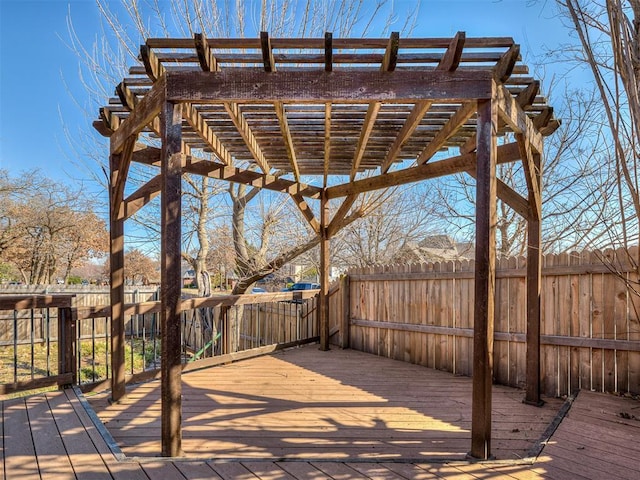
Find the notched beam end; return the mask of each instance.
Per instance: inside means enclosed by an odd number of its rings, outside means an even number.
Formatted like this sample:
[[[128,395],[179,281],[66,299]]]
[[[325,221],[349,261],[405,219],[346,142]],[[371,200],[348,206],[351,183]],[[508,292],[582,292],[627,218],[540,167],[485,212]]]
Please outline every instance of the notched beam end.
[[[148,76],[151,80],[155,82],[159,77],[159,73],[156,66],[154,60],[156,59],[155,55],[149,46],[145,44],[140,46],[140,59],[144,66],[146,72]]]
[[[95,120],[92,124],[95,130],[101,135],[108,138],[109,137],[114,133],[114,132],[115,131],[108,127],[104,120]]]
[[[333,55],[332,36],[332,32],[325,32],[325,71],[330,72],[333,68]]]
[[[518,44],[514,44],[504,53],[494,68],[494,77],[498,82],[503,83],[507,81],[513,72],[515,66],[520,57],[520,47]]]

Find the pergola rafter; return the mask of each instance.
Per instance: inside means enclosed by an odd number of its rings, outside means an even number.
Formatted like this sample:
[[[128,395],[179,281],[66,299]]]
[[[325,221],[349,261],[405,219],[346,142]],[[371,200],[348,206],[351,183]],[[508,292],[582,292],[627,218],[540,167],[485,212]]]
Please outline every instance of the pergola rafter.
[[[511,38],[467,38],[463,31],[450,38],[401,38],[394,32],[389,38],[339,39],[328,33],[321,39],[272,38],[265,31],[256,39],[209,39],[198,33],[191,39],[149,39],[140,49],[141,65],[133,66],[93,126],[102,134],[110,137],[111,279],[113,322],[113,399],[124,396],[123,352],[124,324],[124,221],[156,196],[161,195],[162,261],[162,413],[162,454],[176,456],[181,450],[179,329],[181,174],[189,173],[281,192],[290,196],[320,243],[321,267],[320,315],[321,349],[329,349],[328,295],[329,241],[354,216],[349,214],[360,194],[464,171],[477,179],[473,418],[471,456],[487,459],[491,453],[491,391],[494,300],[496,202],[499,197],[528,221],[527,302],[527,403],[539,403],[539,334],[541,166],[543,139],[560,125],[525,65],[520,64],[520,48]],[[519,161],[523,162],[526,196],[496,177],[496,165]],[[125,196],[126,178],[132,161],[161,169],[147,184]],[[498,137],[513,133],[515,142],[498,145]],[[330,201],[345,198],[331,219]],[[160,138],[161,148],[141,144]]]

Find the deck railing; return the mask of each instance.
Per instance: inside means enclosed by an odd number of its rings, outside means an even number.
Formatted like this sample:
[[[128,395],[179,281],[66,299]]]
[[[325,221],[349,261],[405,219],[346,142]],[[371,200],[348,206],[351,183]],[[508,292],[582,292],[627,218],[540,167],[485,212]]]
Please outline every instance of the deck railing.
[[[74,295],[46,295],[15,296],[0,296],[0,394],[55,385],[76,384],[85,389],[108,387],[111,365],[111,314],[109,306],[75,307]],[[186,299],[182,303],[182,358],[185,369],[197,368],[201,365],[228,360],[228,356],[250,356],[286,346],[315,341],[318,336],[318,324],[316,304],[317,291],[266,293],[243,295],[219,295],[211,297]],[[137,381],[158,375],[161,359],[160,301],[127,304],[125,310],[125,360],[128,381]]]

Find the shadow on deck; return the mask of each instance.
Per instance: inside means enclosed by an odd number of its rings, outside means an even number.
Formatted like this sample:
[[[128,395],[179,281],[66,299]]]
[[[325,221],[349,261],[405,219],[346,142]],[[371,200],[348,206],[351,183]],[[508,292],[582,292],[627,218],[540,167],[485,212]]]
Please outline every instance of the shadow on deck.
[[[184,375],[184,437],[191,454],[215,460],[158,458],[159,416],[158,384],[153,382],[131,387],[126,403],[108,406],[104,394],[91,399],[127,455],[146,455],[127,459],[100,432],[105,428],[92,420],[93,411],[78,390],[57,391],[0,402],[0,479],[118,479],[127,480],[222,479],[388,479],[413,480],[467,478],[515,479],[590,479],[613,478],[636,480],[640,474],[640,401],[633,398],[581,391],[553,435],[542,444],[543,450],[535,459],[519,460],[522,449],[536,443],[538,433],[557,412],[562,401],[554,399],[541,409],[521,404],[522,392],[494,386],[494,452],[505,461],[492,462],[438,461],[445,455],[461,459],[469,443],[470,380],[353,351],[318,352],[313,346],[302,349]]]
[[[183,449],[186,457],[210,459],[255,459],[275,461],[285,459],[356,461],[398,461],[402,462],[464,460],[470,448],[472,379],[351,350],[333,350],[323,353],[314,345],[236,363],[183,374]],[[106,393],[90,397],[90,403],[125,455],[129,457],[160,455],[160,384],[156,381],[129,387],[126,399],[114,405],[108,404]],[[522,404],[523,392],[509,387],[494,386],[492,448],[495,458],[503,460],[516,460],[534,456],[545,431],[557,415],[563,403],[561,399],[549,399],[543,408]]]

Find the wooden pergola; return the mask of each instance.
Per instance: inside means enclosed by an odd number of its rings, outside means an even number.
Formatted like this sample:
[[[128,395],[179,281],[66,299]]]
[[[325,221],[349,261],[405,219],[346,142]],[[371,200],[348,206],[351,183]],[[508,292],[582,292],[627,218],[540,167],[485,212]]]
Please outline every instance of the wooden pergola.
[[[491,397],[495,272],[496,198],[500,198],[528,221],[527,278],[527,386],[525,402],[540,403],[540,374],[539,343],[541,180],[540,173],[543,139],[560,125],[539,93],[539,84],[520,61],[519,46],[510,38],[467,38],[462,31],[452,38],[400,38],[396,32],[388,38],[333,38],[329,32],[322,38],[271,38],[263,31],[258,39],[208,39],[200,33],[185,39],[148,39],[140,49],[140,65],[132,67],[93,126],[110,140],[110,199],[112,342],[112,398],[116,401],[124,397],[124,221],[155,197],[161,194],[162,268],[161,293],[162,361],[162,455],[177,456],[181,451],[180,305],[181,275],[181,177],[184,172],[254,186],[289,195],[320,240],[321,269],[320,314],[321,349],[329,349],[328,293],[329,241],[342,227],[352,205],[361,193],[461,172],[476,177],[476,242],[472,435],[471,456],[484,459],[491,456]],[[124,195],[131,161],[160,168],[155,177],[134,192]],[[496,177],[496,164],[521,161],[526,182],[519,191]],[[328,203],[333,200],[342,202],[331,217]],[[498,147],[498,137],[510,134]]]

